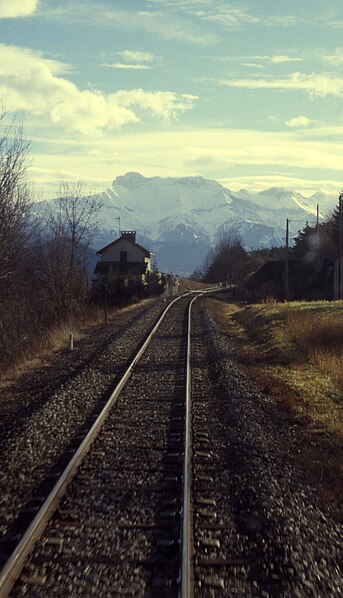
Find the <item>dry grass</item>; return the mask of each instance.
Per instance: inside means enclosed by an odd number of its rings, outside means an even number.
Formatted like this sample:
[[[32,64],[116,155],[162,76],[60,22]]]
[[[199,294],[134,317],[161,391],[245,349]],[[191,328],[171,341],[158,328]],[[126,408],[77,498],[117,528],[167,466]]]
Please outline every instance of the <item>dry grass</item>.
[[[208,287],[208,284],[203,283],[201,282],[195,281],[188,279],[181,279],[183,278],[179,279],[179,282],[181,289],[186,291],[189,290],[200,290]]]
[[[341,310],[337,309],[333,311],[325,313],[317,313],[313,310],[309,311],[301,310],[292,310],[288,315],[287,322],[289,330],[298,346],[305,351],[312,363],[316,365],[322,371],[327,374],[343,388],[343,365],[342,361],[343,349],[343,306]]]
[[[343,341],[343,302],[324,302],[276,304],[272,302],[263,305],[239,306],[208,299],[208,304],[222,330],[237,341],[236,357],[240,366],[261,390],[273,398],[295,422],[297,434],[289,450],[302,469],[305,477],[318,486],[318,493],[325,504],[331,504],[334,517],[341,519],[340,506],[343,500],[343,457],[342,453],[343,427],[343,369],[342,365]]]
[[[47,330],[45,334],[26,356],[5,371],[0,372],[0,388],[4,388],[10,384],[12,384],[21,376],[28,373],[36,368],[44,366],[55,353],[69,347],[70,335],[72,333],[75,342],[91,334],[93,329],[104,324],[104,310],[92,305],[88,310],[83,313],[81,317]],[[124,314],[133,312],[155,301],[155,299],[147,299],[120,309],[109,309],[107,317],[109,322],[120,317]]]
[[[275,304],[273,303],[241,307],[216,303],[217,318],[219,307],[222,312],[221,325],[232,336],[241,341],[238,357],[243,367],[265,392],[273,396],[283,405],[296,411],[298,415],[306,416],[327,429],[328,433],[343,435],[342,400],[343,381],[342,362],[343,336],[343,302],[333,304],[328,302]]]

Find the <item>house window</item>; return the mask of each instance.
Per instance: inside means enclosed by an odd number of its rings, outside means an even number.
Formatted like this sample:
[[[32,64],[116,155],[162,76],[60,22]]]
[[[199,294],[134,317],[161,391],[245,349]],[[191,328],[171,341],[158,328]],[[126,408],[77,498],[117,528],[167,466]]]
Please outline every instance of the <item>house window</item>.
[[[120,251],[120,263],[122,264],[126,264],[127,262],[127,251]]]

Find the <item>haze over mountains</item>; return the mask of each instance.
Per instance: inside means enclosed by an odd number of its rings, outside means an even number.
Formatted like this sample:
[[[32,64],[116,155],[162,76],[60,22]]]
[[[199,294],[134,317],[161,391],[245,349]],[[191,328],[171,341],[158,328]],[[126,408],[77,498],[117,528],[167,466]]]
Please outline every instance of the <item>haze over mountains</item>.
[[[117,238],[120,218],[120,229],[137,230],[137,241],[155,253],[160,270],[185,275],[190,273],[200,266],[210,247],[225,231],[234,230],[240,234],[246,249],[283,245],[285,241],[285,219],[299,220],[299,225],[295,224],[295,231],[303,227],[306,221],[315,222],[317,202],[322,216],[329,214],[337,203],[337,197],[317,193],[308,198],[289,189],[273,188],[257,193],[251,193],[245,190],[233,192],[213,180],[209,180],[199,176],[180,178],[164,178],[158,177],[146,178],[138,173],[130,172],[115,179],[111,187],[98,195],[103,204],[101,217],[103,224],[96,240],[96,250]]]

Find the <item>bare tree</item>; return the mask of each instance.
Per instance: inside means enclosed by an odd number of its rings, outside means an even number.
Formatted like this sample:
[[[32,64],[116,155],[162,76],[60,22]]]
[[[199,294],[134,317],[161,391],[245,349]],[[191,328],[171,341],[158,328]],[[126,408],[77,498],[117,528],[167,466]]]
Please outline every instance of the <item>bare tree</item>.
[[[222,235],[214,247],[210,249],[205,261],[203,269],[204,273],[204,281],[211,282],[225,281],[230,283],[237,284],[246,275],[249,262],[249,257],[243,245],[240,235],[235,230],[231,230]]]
[[[28,189],[26,179],[27,162],[29,143],[24,139],[22,129],[16,122],[15,118],[10,120],[3,111],[0,117],[0,247],[0,282],[9,278],[18,267],[23,250],[32,232],[30,225],[30,219],[32,203]]]
[[[100,222],[99,213],[102,205],[96,195],[85,194],[82,182],[62,182],[60,189],[60,197],[55,200],[52,209],[49,220],[50,237],[47,246],[47,265],[49,272],[50,287],[53,301],[55,301],[62,317],[68,315],[85,296],[87,289],[87,279],[86,272],[89,256],[89,248]]]
[[[33,311],[40,315],[43,311],[36,305],[36,300],[33,296],[37,288],[35,281],[32,275],[30,257],[36,230],[36,221],[33,216],[32,205],[32,197],[27,184],[27,175],[29,143],[24,138],[22,128],[18,123],[15,116],[11,118],[0,106],[0,366],[10,363],[18,356],[22,354],[34,327],[35,317]]]
[[[74,272],[76,261],[84,263],[88,256],[88,249],[99,225],[99,214],[101,207],[101,203],[96,195],[85,194],[82,182],[63,182],[61,185],[60,197],[56,200],[58,207],[58,220],[65,236],[68,240],[69,250],[70,266],[71,272]]]

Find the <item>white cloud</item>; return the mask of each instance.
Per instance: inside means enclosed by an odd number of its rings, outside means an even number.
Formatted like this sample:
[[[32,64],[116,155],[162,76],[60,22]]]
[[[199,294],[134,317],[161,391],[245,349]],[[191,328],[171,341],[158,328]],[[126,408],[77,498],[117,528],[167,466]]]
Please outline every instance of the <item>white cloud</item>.
[[[256,78],[250,79],[235,79],[221,80],[218,82],[222,85],[234,88],[249,89],[269,89],[292,90],[298,90],[307,91],[310,96],[324,97],[328,95],[333,95],[337,97],[343,97],[343,78],[335,77],[325,74],[314,74],[309,75],[298,72],[281,79],[260,79]]]
[[[302,61],[302,59],[298,57],[290,57],[289,55],[285,55],[281,54],[282,55],[274,55],[270,57],[270,62],[275,64],[293,62],[298,62]]]
[[[294,15],[286,15],[282,16],[269,16],[267,20],[267,25],[271,26],[290,27],[296,25],[300,20],[298,16]]]
[[[245,24],[254,24],[260,22],[260,18],[252,14],[247,7],[229,3],[224,0],[189,0],[186,2],[183,0],[151,0],[152,4],[161,6],[179,11],[181,10],[192,17],[196,17],[201,20],[218,23],[229,28],[240,28]]]
[[[335,66],[339,66],[343,64],[343,49],[342,47],[338,47],[333,54],[326,54],[322,55],[322,61],[328,64]]]
[[[144,31],[162,38],[170,40],[182,40],[191,44],[206,45],[217,41],[217,36],[196,25],[192,20],[176,14],[169,13],[164,10],[158,10],[154,6],[153,10],[142,10],[109,8],[98,2],[83,1],[85,2],[71,2],[67,5],[63,5],[52,8],[48,7],[41,11],[41,15],[48,19],[57,20],[63,22],[80,22],[97,26],[108,29],[118,29],[122,31]]]
[[[120,57],[126,61],[131,62],[152,62],[157,59],[156,58],[153,54],[148,52],[138,51],[122,50],[124,51],[117,52],[117,53]]]
[[[13,18],[29,16],[35,12],[37,8],[38,4],[38,0],[0,0],[0,18]]]
[[[219,23],[225,27],[237,29],[246,24],[256,24],[260,22],[260,18],[251,14],[248,10],[243,7],[231,6],[221,2],[218,7],[218,5],[206,10],[199,10],[194,13],[197,17],[207,21]]]
[[[341,179],[343,147],[342,132],[335,138],[321,136],[316,138],[309,129],[266,132],[246,129],[210,128],[203,129],[183,127],[179,129],[150,130],[126,132],[124,128],[115,135],[105,135],[100,139],[75,139],[67,138],[39,140],[40,146],[44,148],[39,155],[34,156],[34,168],[41,170],[39,177],[32,173],[33,178],[43,187],[54,181],[54,173],[69,172],[69,176],[94,182],[95,178],[111,181],[117,174],[122,174],[128,171],[137,171],[146,176],[188,176],[197,174],[216,179],[225,179],[247,173],[251,174],[251,187],[259,175],[266,177],[266,173],[275,175],[274,185],[278,186],[283,177],[294,171],[299,180],[319,179],[333,182]],[[336,188],[336,192],[342,185],[341,181]],[[322,187],[319,183],[317,190]],[[43,182],[43,169],[45,173]]]
[[[305,116],[301,115],[302,116],[295,117],[289,120],[285,123],[287,126],[292,128],[299,127],[308,127],[311,123],[315,122]]]
[[[118,63],[104,63],[99,66],[110,68],[126,70],[147,70],[151,68],[151,67],[144,64],[138,64]]]
[[[81,90],[72,82],[60,75],[70,69],[67,65],[43,58],[40,54],[31,50],[0,44],[0,97],[5,98],[7,109],[12,110],[22,110],[49,120],[53,124],[63,128],[68,133],[76,133],[88,136],[97,135],[106,130],[118,129],[127,124],[140,122],[143,113],[166,121],[176,117],[177,113],[182,112],[192,107],[196,98],[187,94],[179,94],[169,91],[146,92],[142,89],[116,92],[111,94],[106,94],[96,90]]]
[[[213,60],[224,62],[242,62],[242,66],[252,66],[256,68],[264,68],[266,64],[280,64],[296,62],[302,62],[303,58],[299,57],[291,56],[287,54],[277,54],[273,55],[246,55],[226,56],[222,56],[213,58]]]
[[[122,58],[124,62],[104,63],[100,66],[104,67],[117,69],[126,70],[147,70],[151,68],[150,64],[158,59],[152,53],[137,51],[124,50],[115,53]]]
[[[245,62],[241,64],[243,66],[256,69],[263,69],[265,68],[264,65],[256,63]]]
[[[273,187],[291,189],[301,192],[303,196],[308,197],[319,191],[329,194],[337,195],[338,190],[341,188],[341,181],[330,179],[320,179],[316,180],[305,178],[297,177],[292,174],[286,175],[280,173],[278,174],[271,174],[247,176],[237,176],[221,178],[219,181],[222,185],[234,191],[238,191],[245,188],[251,192],[259,192]]]
[[[327,25],[333,27],[331,28],[339,29],[343,28],[343,20],[333,20],[326,23]]]
[[[166,121],[176,117],[178,111],[184,111],[192,108],[193,104],[197,97],[189,94],[183,94],[179,96],[173,92],[146,92],[141,89],[126,91],[120,91],[109,97],[114,97],[119,106],[133,107],[132,106],[150,111],[154,115]]]
[[[54,76],[74,71],[69,65],[55,60],[44,58],[41,53],[30,49],[31,48],[19,47],[0,43],[0,84],[3,77],[13,77],[13,79],[24,76],[28,71],[41,65],[44,64],[51,74]]]
[[[243,25],[262,25],[282,27],[290,27],[304,21],[297,15],[271,15],[267,17],[252,13],[249,7],[239,2],[231,3],[224,0],[186,0],[154,0],[149,1],[154,5],[163,6],[163,8],[170,8],[180,12],[180,9],[194,17],[212,22],[217,22],[228,28],[241,29]]]

